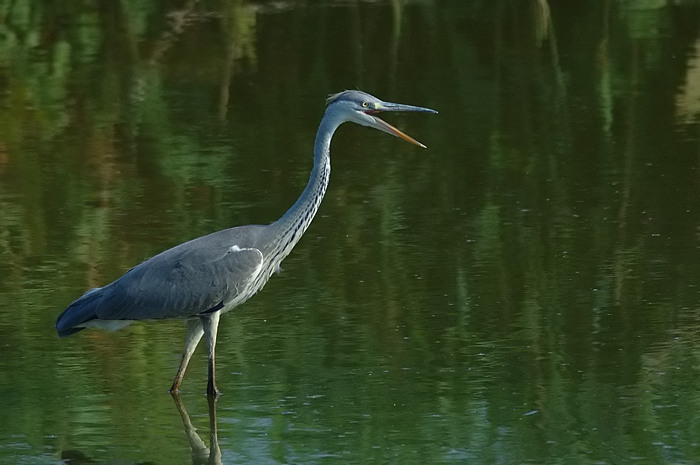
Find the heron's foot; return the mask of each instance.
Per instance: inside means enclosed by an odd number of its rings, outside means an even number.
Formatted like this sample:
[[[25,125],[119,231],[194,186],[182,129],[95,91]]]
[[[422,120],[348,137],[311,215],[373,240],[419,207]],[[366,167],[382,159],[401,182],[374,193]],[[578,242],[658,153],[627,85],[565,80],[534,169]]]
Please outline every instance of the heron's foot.
[[[221,392],[216,386],[208,385],[207,389],[206,394],[209,397],[217,397],[221,395],[222,394]]]
[[[168,391],[171,394],[180,394],[180,382],[179,382],[176,380],[171,386]]]

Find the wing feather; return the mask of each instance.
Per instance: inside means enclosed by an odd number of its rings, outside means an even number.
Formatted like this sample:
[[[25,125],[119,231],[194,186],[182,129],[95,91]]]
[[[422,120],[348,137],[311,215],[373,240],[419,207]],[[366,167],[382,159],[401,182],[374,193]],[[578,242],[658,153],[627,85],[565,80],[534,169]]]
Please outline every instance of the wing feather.
[[[90,290],[70,304],[57,319],[56,328],[60,336],[67,336],[87,327],[100,327],[114,329],[124,326],[123,322],[134,320],[188,317],[224,309],[229,310],[242,303],[250,297],[264,281],[257,279],[263,268],[263,253],[255,244],[264,239],[266,226],[249,225],[221,231],[186,242],[163,252],[137,265],[111,284]]]
[[[209,248],[184,248],[180,250],[171,249],[172,253],[159,255],[133,268],[122,277],[103,289],[104,295],[95,312],[98,319],[106,320],[130,320],[187,317],[210,311],[215,308],[226,306],[237,300],[243,301],[248,287],[260,271],[263,260],[262,252],[255,248],[242,248],[234,246],[213,250]]]

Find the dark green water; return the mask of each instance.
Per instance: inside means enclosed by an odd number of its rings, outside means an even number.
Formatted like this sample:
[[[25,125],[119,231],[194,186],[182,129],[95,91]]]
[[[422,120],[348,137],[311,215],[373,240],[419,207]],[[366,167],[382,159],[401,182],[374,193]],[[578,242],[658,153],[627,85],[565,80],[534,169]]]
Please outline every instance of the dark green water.
[[[131,2],[0,2],[0,463],[208,463],[203,445],[218,444],[222,463],[501,463],[700,463],[700,5],[697,1],[657,2],[490,1],[298,2]],[[328,93],[358,87],[383,99],[435,108],[440,115],[388,115],[384,118],[430,147],[424,151],[380,132],[344,125],[333,140],[331,184],[315,222],[265,290],[221,321],[217,350],[219,398],[214,419],[205,398],[206,356],[200,347],[188,370],[179,407],[167,393],[179,361],[185,333],[183,322],[138,323],[115,333],[86,331],[60,341],[53,330],[56,316],[86,289],[110,282],[147,257],[182,241],[237,224],[273,222],[294,202],[307,181],[315,132]]]

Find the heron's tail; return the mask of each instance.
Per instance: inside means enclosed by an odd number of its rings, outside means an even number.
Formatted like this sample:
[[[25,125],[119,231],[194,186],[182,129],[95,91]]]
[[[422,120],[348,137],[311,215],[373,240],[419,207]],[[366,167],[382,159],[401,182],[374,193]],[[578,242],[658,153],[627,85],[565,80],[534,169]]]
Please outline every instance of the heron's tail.
[[[56,327],[59,337],[66,337],[84,329],[83,324],[89,321],[97,318],[95,309],[101,300],[101,292],[102,288],[92,288],[75,301],[58,316],[56,323]]]

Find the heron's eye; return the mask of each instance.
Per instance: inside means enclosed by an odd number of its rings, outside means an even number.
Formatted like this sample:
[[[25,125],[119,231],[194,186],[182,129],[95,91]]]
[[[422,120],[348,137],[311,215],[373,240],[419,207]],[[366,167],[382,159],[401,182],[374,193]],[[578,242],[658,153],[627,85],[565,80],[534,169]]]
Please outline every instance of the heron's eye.
[[[367,101],[363,101],[362,103],[362,107],[364,108],[368,108],[369,107],[369,103]]]

